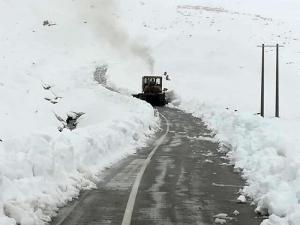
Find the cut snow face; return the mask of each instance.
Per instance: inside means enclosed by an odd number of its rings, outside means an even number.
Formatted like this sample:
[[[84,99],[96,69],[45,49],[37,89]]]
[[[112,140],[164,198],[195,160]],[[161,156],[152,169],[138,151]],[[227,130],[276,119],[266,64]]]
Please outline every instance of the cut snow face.
[[[3,212],[0,216],[0,220],[7,221],[6,225],[15,223],[35,225],[47,223],[58,208],[79,194],[79,190],[94,188],[98,178],[98,174],[103,169],[126,155],[134,153],[137,148],[143,146],[151,133],[155,131],[157,119],[151,106],[135,99],[117,94],[96,85],[88,90],[84,89],[74,90],[74,95],[80,95],[84,100],[78,107],[84,108],[87,113],[79,119],[78,128],[72,132],[65,129],[60,133],[55,129],[45,128],[40,131],[25,133],[21,136],[6,138],[0,146],[0,176],[1,180],[0,187],[1,192],[0,199],[0,207]],[[61,106],[66,106],[71,102],[64,98],[65,103]]]

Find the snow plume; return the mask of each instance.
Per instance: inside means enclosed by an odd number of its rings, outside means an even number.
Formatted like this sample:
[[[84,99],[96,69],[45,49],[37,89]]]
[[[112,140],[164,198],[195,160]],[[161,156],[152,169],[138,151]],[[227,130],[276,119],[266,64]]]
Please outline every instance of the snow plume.
[[[91,0],[87,6],[86,2],[82,3],[79,7],[80,13],[84,15],[88,19],[88,23],[94,26],[96,34],[105,39],[122,57],[127,58],[128,56],[137,58],[143,61],[146,65],[152,74],[154,67],[154,60],[151,54],[149,47],[145,46],[142,42],[132,39],[124,27],[121,23],[117,15],[118,7],[114,0]]]

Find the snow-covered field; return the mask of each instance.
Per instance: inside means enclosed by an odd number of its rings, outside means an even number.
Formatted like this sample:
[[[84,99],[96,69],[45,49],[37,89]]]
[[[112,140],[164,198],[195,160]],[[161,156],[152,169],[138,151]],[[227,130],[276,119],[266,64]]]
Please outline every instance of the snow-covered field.
[[[142,145],[157,123],[151,107],[129,97],[108,91],[93,80],[93,72],[97,66],[108,64],[108,84],[128,94],[140,90],[140,75],[152,73],[161,74],[168,70],[172,80],[167,86],[176,91],[177,98],[173,105],[204,118],[221,142],[230,148],[224,148],[233,164],[242,171],[248,182],[242,193],[253,199],[258,206],[257,210],[272,215],[263,224],[300,225],[300,152],[298,147],[300,127],[300,108],[297,103],[300,96],[299,84],[300,20],[298,15],[300,4],[297,0],[244,0],[113,0],[92,0],[80,1],[58,0],[40,0],[8,1],[0,0],[0,50],[0,224],[8,225],[18,223],[27,225],[42,224],[50,219],[57,207],[78,194],[80,189],[91,187],[101,169]],[[273,119],[274,111],[275,51],[270,49],[266,53],[266,118],[262,119],[255,114],[259,111],[260,66],[261,52],[256,46],[264,43],[285,45],[280,51],[281,91],[281,119]],[[61,133],[57,131],[61,124],[55,114],[65,119],[73,111],[86,113],[79,120],[78,128],[71,132],[66,129]],[[46,99],[59,103],[53,104]]]

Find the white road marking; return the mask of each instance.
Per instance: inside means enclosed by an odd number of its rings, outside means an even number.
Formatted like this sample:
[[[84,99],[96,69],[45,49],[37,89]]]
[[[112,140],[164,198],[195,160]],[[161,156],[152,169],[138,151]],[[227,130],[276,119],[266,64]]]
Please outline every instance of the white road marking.
[[[169,132],[169,123],[166,117],[160,113],[161,117],[162,117],[165,119],[167,126],[166,132],[158,139],[154,148],[148,156],[143,165],[136,178],[131,191],[127,204],[122,223],[121,225],[130,225],[131,223],[132,216],[137,194],[143,175],[153,156],[156,152],[158,148],[163,142],[165,138]]]
[[[111,190],[127,190],[132,186],[137,174],[144,163],[145,159],[135,159],[128,165],[119,173],[105,185],[105,187]]]

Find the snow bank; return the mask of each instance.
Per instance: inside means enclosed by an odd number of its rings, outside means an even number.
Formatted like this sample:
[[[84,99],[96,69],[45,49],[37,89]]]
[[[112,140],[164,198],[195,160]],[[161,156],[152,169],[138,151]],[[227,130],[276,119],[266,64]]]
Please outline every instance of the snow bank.
[[[298,121],[283,119],[263,119],[259,116],[255,116],[251,114],[235,112],[232,108],[227,110],[218,106],[205,103],[200,104],[198,100],[180,102],[179,107],[193,114],[194,116],[203,118],[206,123],[216,134],[215,138],[219,140],[222,146],[219,151],[226,152],[228,156],[235,168],[240,169],[247,183],[243,190],[244,194],[250,197],[257,205],[257,212],[263,214],[270,214],[270,218],[261,223],[266,225],[273,224],[284,225],[288,224],[292,225],[296,225],[300,223],[300,160],[299,144],[300,138],[294,134],[299,131],[300,122]]]
[[[91,110],[86,107],[87,114],[82,117],[79,122],[80,126],[72,132],[66,129],[61,134],[56,129],[40,132],[26,133],[22,137],[8,138],[0,145],[0,207],[2,224],[5,225],[18,223],[26,225],[44,224],[44,222],[48,222],[58,208],[78,195],[81,189],[87,189],[95,187],[95,183],[98,179],[97,176],[101,170],[122,157],[135,152],[136,148],[143,146],[146,140],[155,129],[155,124],[157,120],[151,107],[132,98],[119,95],[98,87],[90,90],[97,94],[93,100],[85,103]],[[92,118],[98,117],[98,121]],[[8,217],[14,218],[10,221]]]

